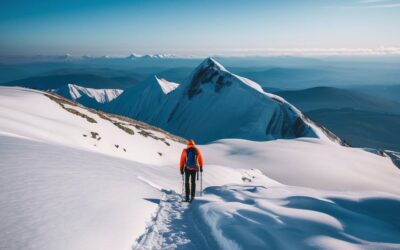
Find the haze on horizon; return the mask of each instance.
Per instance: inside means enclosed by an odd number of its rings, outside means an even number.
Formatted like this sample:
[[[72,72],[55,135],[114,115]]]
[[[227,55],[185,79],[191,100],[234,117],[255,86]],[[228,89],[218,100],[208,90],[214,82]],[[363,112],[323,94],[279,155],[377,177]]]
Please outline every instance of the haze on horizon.
[[[18,1],[4,0],[0,9],[0,56],[17,55],[52,55],[68,53],[74,55],[125,55],[131,53],[168,53],[180,55],[205,55],[209,54],[236,55],[254,55],[288,53],[333,53],[400,54],[400,0],[343,0],[329,1],[325,0],[241,1],[237,0],[203,1],[155,0],[151,1],[137,0],[110,1],[112,0],[86,1],[67,0],[55,1],[50,0],[38,1],[22,0]]]

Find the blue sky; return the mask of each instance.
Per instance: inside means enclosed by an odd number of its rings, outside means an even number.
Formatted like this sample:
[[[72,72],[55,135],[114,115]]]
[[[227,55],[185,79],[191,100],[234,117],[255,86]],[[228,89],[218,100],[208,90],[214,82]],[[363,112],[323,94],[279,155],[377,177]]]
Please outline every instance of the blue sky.
[[[270,50],[297,50],[330,49],[355,50],[361,48],[400,47],[400,0],[262,0],[239,1],[209,0],[135,0],[127,1],[105,0],[67,1],[43,0],[39,1],[21,0],[2,0],[0,11],[0,55],[33,55],[42,54],[49,55],[69,53],[75,55],[125,55],[133,52],[142,53],[207,54],[263,53]]]

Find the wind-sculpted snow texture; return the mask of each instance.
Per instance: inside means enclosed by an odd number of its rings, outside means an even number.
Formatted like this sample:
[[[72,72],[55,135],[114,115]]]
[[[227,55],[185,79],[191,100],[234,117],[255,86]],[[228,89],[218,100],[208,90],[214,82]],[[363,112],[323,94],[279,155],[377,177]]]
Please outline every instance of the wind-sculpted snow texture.
[[[328,135],[325,131],[306,118],[300,111],[280,97],[264,92],[260,85],[250,80],[230,72],[212,58],[208,58],[195,69],[186,81],[167,93],[161,91],[160,81],[156,78],[134,87],[126,91],[103,109],[107,111],[120,114],[144,121],[186,138],[192,138],[201,143],[205,143],[224,138],[240,138],[261,141],[283,138],[311,137],[324,139],[341,143],[340,139],[332,134]]]
[[[335,249],[400,249],[400,223],[398,213],[400,209],[400,172],[389,157],[370,153],[360,149],[344,147],[326,140],[306,138],[260,142],[235,139],[221,140],[211,144],[199,146],[205,160],[203,176],[204,195],[196,198],[192,204],[181,203],[182,182],[177,164],[186,140],[141,122],[92,110],[55,95],[27,89],[0,87],[0,249],[54,250],[99,249]]]
[[[209,187],[204,191],[209,201],[200,207],[201,214],[210,227],[213,235],[222,249],[400,249],[400,221],[398,217],[398,210],[400,206],[400,201],[397,196],[385,195],[364,196],[359,194],[327,192],[294,187],[275,187],[235,185],[219,187]]]

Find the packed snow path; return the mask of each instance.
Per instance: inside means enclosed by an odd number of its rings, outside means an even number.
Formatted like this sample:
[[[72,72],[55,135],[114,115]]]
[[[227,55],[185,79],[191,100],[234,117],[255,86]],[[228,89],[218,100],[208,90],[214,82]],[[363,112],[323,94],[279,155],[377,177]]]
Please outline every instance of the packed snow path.
[[[208,227],[199,216],[198,209],[199,205],[204,202],[200,199],[195,200],[190,204],[182,201],[182,196],[171,190],[162,190],[163,194],[162,200],[152,200],[150,201],[159,203],[159,207],[151,223],[144,234],[138,239],[136,244],[132,249],[214,249],[218,249],[218,245],[209,233]]]

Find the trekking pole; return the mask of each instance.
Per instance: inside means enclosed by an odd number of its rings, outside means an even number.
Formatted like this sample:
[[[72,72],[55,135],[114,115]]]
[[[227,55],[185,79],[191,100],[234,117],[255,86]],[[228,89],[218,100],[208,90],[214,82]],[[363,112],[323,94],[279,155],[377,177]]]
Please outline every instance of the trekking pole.
[[[184,192],[184,175],[180,175],[182,176],[182,190],[181,195],[183,198]]]
[[[203,189],[202,188],[202,172],[200,172],[200,196],[202,196]]]

